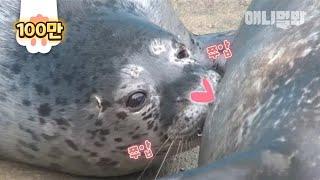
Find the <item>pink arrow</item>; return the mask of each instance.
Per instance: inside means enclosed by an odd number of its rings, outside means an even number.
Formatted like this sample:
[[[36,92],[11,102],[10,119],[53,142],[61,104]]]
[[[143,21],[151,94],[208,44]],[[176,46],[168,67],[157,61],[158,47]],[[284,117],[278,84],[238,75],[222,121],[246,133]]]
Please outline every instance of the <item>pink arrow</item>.
[[[211,85],[210,81],[206,78],[204,79],[202,79],[202,86],[204,89],[204,91],[197,91],[191,92],[190,97],[192,102],[199,103],[210,103],[214,101],[215,99],[215,92],[212,85]]]

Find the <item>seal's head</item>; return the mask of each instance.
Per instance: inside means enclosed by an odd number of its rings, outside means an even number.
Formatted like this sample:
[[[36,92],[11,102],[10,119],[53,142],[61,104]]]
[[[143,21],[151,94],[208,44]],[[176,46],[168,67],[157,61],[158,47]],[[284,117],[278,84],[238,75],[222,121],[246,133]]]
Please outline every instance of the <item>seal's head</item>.
[[[79,100],[75,103],[66,104],[67,107],[76,105],[76,109],[65,108],[76,122],[73,126],[72,134],[77,134],[73,139],[74,143],[86,149],[91,153],[97,153],[97,157],[93,158],[96,168],[112,170],[127,168],[133,171],[143,168],[148,162],[143,156],[138,160],[130,159],[127,150],[130,146],[143,144],[146,139],[152,143],[152,149],[154,154],[159,151],[161,146],[169,138],[168,142],[155,157],[161,159],[172,140],[194,140],[204,121],[209,104],[200,104],[192,103],[189,98],[191,91],[202,90],[201,83],[201,78],[208,77],[215,86],[220,77],[218,73],[208,70],[209,66],[204,66],[197,56],[197,46],[190,43],[189,46],[177,37],[154,25],[132,17],[120,20],[111,16],[99,19],[100,27],[88,26],[82,28],[76,36],[83,34],[88,34],[88,39],[67,41],[74,35],[70,35],[63,46],[64,51],[70,46],[69,52],[75,52],[71,49],[77,48],[77,53],[59,54],[61,60],[68,59],[68,63],[73,62],[79,71],[83,76],[80,83],[76,81],[71,84],[70,88],[74,87],[80,89],[73,95]],[[95,19],[87,19],[93,25],[99,22]],[[110,163],[104,163],[104,159],[110,160]],[[79,76],[73,73],[72,77]],[[72,24],[68,24],[72,32],[71,28]]]
[[[208,77],[215,86],[221,75],[211,70],[211,62],[198,53],[203,50],[192,35],[182,38],[138,16],[133,16],[121,11],[114,12],[110,10],[101,12],[94,8],[78,7],[74,3],[71,11],[69,5],[61,3],[60,14],[67,24],[66,38],[61,45],[57,46],[48,55],[28,54],[24,48],[17,45],[14,39],[14,32],[6,39],[5,48],[1,48],[1,67],[8,69],[0,72],[2,89],[6,94],[6,100],[1,102],[4,108],[0,112],[4,119],[13,123],[0,131],[6,134],[15,134],[10,141],[0,142],[1,147],[17,147],[14,152],[10,149],[1,148],[8,156],[18,160],[59,170],[80,175],[107,176],[121,175],[143,169],[148,161],[142,157],[138,160],[130,159],[127,150],[130,146],[143,144],[146,139],[152,143],[152,148],[154,155],[166,141],[188,139],[197,134],[197,130],[201,127],[209,105],[192,103],[189,98],[190,91],[201,90],[201,77]],[[10,27],[15,18],[2,22],[6,27]],[[163,146],[162,151],[166,150],[169,146]],[[8,76],[6,71],[11,71],[12,75]],[[15,108],[15,114],[8,112]]]

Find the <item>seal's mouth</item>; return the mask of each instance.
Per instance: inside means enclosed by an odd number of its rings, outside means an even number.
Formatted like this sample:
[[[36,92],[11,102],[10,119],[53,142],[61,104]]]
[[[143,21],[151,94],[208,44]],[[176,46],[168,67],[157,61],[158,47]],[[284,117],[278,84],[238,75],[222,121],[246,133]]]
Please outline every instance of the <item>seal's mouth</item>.
[[[173,122],[173,124],[168,130],[168,135],[179,139],[191,137],[202,137],[202,132],[203,126],[211,103],[197,103],[192,101],[188,95],[188,98],[184,98],[183,107],[180,111],[176,116]],[[212,85],[214,90],[221,78],[221,75],[215,71],[209,70],[205,72],[199,73],[199,77],[204,77],[208,78]],[[203,91],[203,86],[202,88],[201,82],[197,83],[192,89]]]

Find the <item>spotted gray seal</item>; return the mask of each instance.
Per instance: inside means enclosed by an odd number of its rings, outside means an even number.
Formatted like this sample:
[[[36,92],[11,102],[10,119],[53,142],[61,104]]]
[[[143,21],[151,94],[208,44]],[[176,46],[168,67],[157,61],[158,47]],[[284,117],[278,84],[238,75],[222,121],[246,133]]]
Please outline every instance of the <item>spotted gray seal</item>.
[[[162,158],[170,143],[174,144],[174,139],[193,139],[207,114],[208,104],[192,104],[188,98],[190,92],[201,88],[200,78],[206,75],[216,87],[220,75],[213,70],[220,68],[206,57],[205,48],[209,43],[216,43],[226,38],[232,38],[231,34],[219,34],[211,36],[196,36],[187,31],[175,15],[168,1],[115,0],[58,0],[58,15],[67,25],[64,41],[47,54],[30,54],[16,42],[13,25],[19,19],[19,0],[2,0],[0,6],[0,157],[79,175],[94,176],[114,176],[132,173],[143,169],[148,163],[147,159],[135,160],[130,159],[127,150],[129,146],[149,140],[152,144],[152,149],[156,156],[154,162]]]
[[[270,0],[263,1],[257,0],[250,5],[249,11],[304,11],[306,15],[304,24],[286,29],[282,29],[275,26],[255,26],[243,24],[240,29],[234,41],[234,55],[226,71],[224,78],[218,88],[217,100],[205,123],[203,138],[201,144],[199,165],[203,167],[170,177],[167,179],[213,179],[236,180],[265,180],[269,179],[280,180],[308,180],[319,179],[320,157],[320,70],[320,6],[319,1],[305,0],[307,1],[289,0],[284,1]]]

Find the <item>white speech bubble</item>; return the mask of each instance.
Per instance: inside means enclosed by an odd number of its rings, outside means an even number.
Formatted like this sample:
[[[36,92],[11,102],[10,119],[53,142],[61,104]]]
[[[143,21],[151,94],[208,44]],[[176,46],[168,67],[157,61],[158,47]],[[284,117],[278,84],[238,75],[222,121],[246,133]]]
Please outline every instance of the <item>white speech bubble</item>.
[[[33,22],[31,21],[32,19],[35,24],[35,22],[58,21],[57,0],[21,0],[20,17],[19,22]],[[51,50],[52,46],[54,46],[58,45],[61,41],[56,41],[48,40],[48,35],[42,38],[35,37],[29,38],[25,37],[23,38],[19,37],[19,32],[17,32],[16,37],[17,42],[21,45],[26,47],[29,53],[47,53]]]

